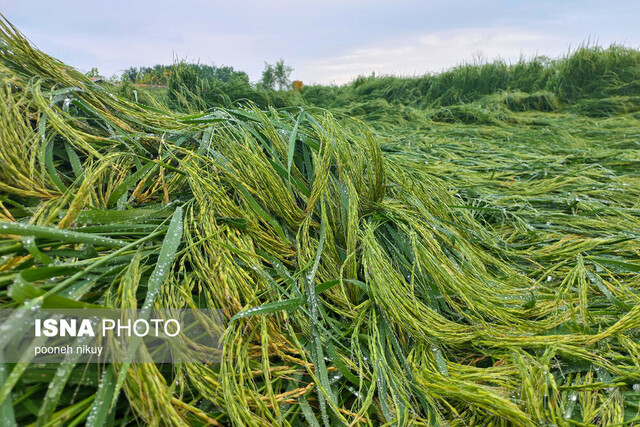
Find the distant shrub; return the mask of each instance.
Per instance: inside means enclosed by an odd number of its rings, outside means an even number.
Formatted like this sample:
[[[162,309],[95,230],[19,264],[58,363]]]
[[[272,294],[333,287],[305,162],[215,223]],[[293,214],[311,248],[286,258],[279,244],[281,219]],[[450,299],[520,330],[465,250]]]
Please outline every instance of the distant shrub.
[[[512,65],[500,60],[482,64],[464,64],[439,74],[413,77],[378,76],[360,76],[350,83],[342,86],[311,86],[304,89],[302,95],[307,103],[326,108],[342,108],[351,104],[384,99],[388,104],[410,106],[422,109],[471,103],[482,100],[486,103],[489,95],[503,94],[490,99],[506,106],[510,111],[558,111],[565,105],[570,107],[584,99],[595,99],[624,96],[631,97],[640,96],[640,51],[612,44],[609,48],[585,45],[562,58],[554,60],[541,56],[528,60],[522,59]],[[597,101],[587,101],[572,110],[597,113]],[[605,115],[612,111],[631,111],[633,106],[621,106],[615,107],[604,101],[601,106]],[[631,102],[632,98],[613,98],[608,102]]]
[[[532,94],[520,91],[511,91],[509,92],[504,92],[499,95],[500,101],[511,111],[556,111],[560,109],[561,104],[555,94],[548,91],[539,91]]]
[[[578,114],[594,117],[603,117],[636,112],[640,111],[640,96],[615,96],[606,98],[583,99],[570,106],[567,111]]]

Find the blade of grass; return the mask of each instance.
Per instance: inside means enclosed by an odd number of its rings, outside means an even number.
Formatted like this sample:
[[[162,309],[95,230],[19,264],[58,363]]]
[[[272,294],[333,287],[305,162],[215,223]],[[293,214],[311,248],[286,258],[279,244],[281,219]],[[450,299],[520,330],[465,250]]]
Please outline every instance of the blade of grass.
[[[182,207],[178,207],[173,215],[163,242],[156,265],[148,281],[146,297],[139,313],[138,319],[148,320],[156,296],[159,291],[162,284],[168,276],[179,246],[182,242],[183,228],[183,222]],[[111,406],[115,405],[116,400],[124,381],[131,363],[141,343],[141,338],[134,334],[127,349],[124,361],[120,366]]]

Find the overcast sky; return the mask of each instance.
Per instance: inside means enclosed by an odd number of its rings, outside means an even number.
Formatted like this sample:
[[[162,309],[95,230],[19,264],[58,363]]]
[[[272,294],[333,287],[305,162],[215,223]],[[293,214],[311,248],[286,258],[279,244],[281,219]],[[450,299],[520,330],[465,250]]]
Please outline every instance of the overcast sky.
[[[438,0],[430,1],[325,0],[321,1],[162,0],[138,1],[0,0],[0,11],[40,49],[84,71],[96,66],[103,75],[109,76],[131,66],[170,64],[175,58],[230,66],[247,72],[253,81],[258,80],[265,61],[272,63],[282,58],[295,69],[292,77],[308,83],[346,83],[361,74],[417,75],[443,70],[475,58],[517,60],[520,55],[530,57],[535,54],[556,57],[590,39],[606,46],[614,42],[633,47],[640,47],[640,1],[564,1],[560,0],[510,1],[487,0],[481,1]]]

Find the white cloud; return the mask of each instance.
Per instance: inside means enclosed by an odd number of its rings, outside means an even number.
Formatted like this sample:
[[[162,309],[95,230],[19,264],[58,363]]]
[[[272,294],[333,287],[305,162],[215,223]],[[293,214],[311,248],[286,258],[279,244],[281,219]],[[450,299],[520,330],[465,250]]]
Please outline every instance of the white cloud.
[[[422,34],[390,40],[376,47],[370,46],[355,49],[347,54],[313,60],[298,70],[298,74],[301,79],[311,82],[343,84],[360,75],[368,75],[374,72],[378,74],[416,75],[432,72],[438,72],[475,58],[494,59],[499,58],[509,61],[515,61],[522,55],[529,57],[539,53],[551,56],[558,56],[567,50],[567,39],[558,40],[552,34],[512,28],[475,28],[469,29]]]

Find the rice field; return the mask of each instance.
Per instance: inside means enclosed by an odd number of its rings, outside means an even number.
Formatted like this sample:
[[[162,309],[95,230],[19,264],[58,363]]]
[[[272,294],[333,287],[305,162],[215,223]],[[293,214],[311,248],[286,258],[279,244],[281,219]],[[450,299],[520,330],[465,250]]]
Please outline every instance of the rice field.
[[[7,21],[0,22],[0,303],[3,308],[209,308],[224,313],[218,363],[81,364],[70,359],[60,364],[0,363],[0,425],[62,425],[411,426],[628,426],[640,424],[640,130],[637,102],[630,94],[581,100],[564,108],[517,108],[524,103],[556,105],[551,95],[496,92],[462,103],[402,106],[362,99],[326,110],[304,104],[276,109],[247,104],[192,113],[174,112],[158,102],[148,105],[129,101],[31,46]],[[0,327],[0,352],[27,326],[20,318],[9,317]]]

